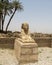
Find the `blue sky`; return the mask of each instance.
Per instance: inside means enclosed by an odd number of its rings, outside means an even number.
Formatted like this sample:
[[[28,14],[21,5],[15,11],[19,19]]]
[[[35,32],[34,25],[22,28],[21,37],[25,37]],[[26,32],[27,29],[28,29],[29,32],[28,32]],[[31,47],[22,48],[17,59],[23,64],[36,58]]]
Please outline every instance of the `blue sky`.
[[[30,27],[30,31],[33,32],[37,32],[48,33],[52,33],[52,0],[21,0],[19,1],[23,3],[22,4],[24,7],[24,11],[18,12],[17,11],[11,22],[9,28],[9,30],[16,31],[20,31],[21,29],[21,24],[24,22],[28,22]],[[4,27],[5,29],[7,22],[6,20]],[[7,19],[8,21],[8,16]]]

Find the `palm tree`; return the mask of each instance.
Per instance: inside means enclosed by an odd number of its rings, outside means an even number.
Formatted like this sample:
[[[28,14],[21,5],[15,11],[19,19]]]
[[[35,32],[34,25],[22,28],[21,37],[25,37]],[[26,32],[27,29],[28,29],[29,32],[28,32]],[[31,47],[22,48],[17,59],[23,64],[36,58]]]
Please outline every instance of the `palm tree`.
[[[5,0],[1,3],[3,3],[3,7],[2,18],[2,30],[3,32],[4,23],[6,15],[9,15],[9,13],[12,13],[11,2],[10,4],[9,0]]]
[[[1,15],[0,15],[0,31],[1,31]],[[0,13],[1,14],[1,13]]]
[[[13,8],[13,14],[12,14],[6,27],[6,33],[8,28],[8,27],[13,17],[16,12],[16,11],[20,11],[23,10],[23,6],[20,4],[22,3],[16,0],[15,1],[14,0],[12,4]]]
[[[3,7],[2,0],[0,0],[0,30],[1,32],[2,20],[2,15]]]

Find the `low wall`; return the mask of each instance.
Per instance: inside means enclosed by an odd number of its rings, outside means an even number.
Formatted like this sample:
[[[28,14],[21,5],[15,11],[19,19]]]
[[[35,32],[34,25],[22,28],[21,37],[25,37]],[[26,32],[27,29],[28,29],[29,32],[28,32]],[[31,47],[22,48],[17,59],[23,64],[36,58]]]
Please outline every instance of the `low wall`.
[[[40,48],[41,47],[52,47],[52,38],[50,37],[35,37],[34,39]],[[15,38],[11,38],[9,37],[7,38],[0,38],[0,48],[14,48],[14,46]]]
[[[51,49],[52,47],[52,38],[51,40]]]
[[[14,44],[15,38],[11,38],[9,37],[7,38],[0,38],[0,48],[14,48]]]
[[[52,40],[51,42],[52,38],[50,37],[35,37],[34,39],[40,48],[41,47],[51,47],[51,44]]]

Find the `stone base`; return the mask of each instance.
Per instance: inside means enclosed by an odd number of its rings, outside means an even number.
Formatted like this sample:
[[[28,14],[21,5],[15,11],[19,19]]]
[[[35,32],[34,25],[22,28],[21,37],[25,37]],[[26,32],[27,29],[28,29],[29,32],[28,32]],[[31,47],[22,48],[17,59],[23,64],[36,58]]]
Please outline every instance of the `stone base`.
[[[29,42],[22,42],[17,39],[16,38],[14,47],[17,60],[21,63],[26,63],[38,61],[38,48],[37,43]]]

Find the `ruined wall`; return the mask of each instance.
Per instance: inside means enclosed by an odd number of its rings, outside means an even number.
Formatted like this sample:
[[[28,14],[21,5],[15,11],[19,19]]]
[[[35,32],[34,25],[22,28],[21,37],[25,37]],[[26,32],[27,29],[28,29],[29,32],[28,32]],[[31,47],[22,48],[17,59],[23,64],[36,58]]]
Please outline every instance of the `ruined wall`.
[[[15,38],[9,38],[11,37],[5,38],[7,37],[3,38],[0,38],[0,48],[14,48],[14,44]]]
[[[51,49],[52,47],[52,38],[51,40]]]
[[[35,37],[34,39],[40,48],[41,47],[51,47],[51,37]]]
[[[52,47],[52,38],[50,37],[36,37],[34,38],[39,47]],[[4,38],[0,38],[0,49],[1,47],[4,48],[14,48],[14,46],[15,38],[13,37],[14,38],[6,37]]]

